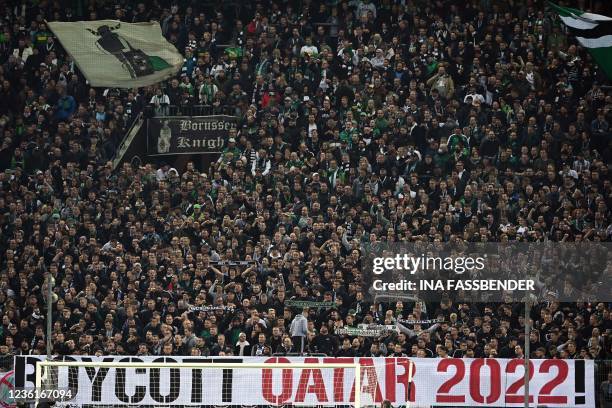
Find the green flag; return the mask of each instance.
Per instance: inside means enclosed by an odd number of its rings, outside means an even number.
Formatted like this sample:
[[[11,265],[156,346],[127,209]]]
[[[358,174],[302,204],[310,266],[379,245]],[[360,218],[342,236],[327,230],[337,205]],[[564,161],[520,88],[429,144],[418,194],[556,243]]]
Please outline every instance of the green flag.
[[[587,49],[605,73],[609,79],[612,79],[612,18],[571,8],[559,6],[553,3],[549,3],[550,7],[558,14],[561,21],[565,24],[581,45]]]
[[[243,51],[241,47],[229,47],[225,49],[225,53],[231,58],[241,58],[243,54]]]
[[[436,68],[437,70],[439,64],[438,63],[436,60],[434,60],[428,65],[427,66],[427,75],[429,75],[436,71]]]

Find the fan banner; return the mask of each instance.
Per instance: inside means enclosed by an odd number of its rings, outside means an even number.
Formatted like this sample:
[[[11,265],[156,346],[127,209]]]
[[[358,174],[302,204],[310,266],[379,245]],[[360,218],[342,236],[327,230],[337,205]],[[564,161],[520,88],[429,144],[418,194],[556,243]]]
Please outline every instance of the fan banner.
[[[213,115],[209,116],[199,116],[189,117],[185,116],[159,117],[148,119],[147,133],[148,137],[148,155],[170,155],[193,154],[221,153],[226,146],[229,138],[229,130],[237,127],[237,120],[236,116],[220,115]]]
[[[114,20],[100,20],[96,21],[62,22],[47,22],[48,26],[74,61],[92,87],[134,88],[152,85],[174,76],[183,65],[183,58],[176,48],[163,37],[159,23],[155,22],[137,23],[126,23]]]
[[[307,405],[336,405],[351,404],[354,399],[354,372],[349,369],[325,367],[325,364],[344,364],[358,362],[361,366],[361,405],[379,404],[386,399],[395,404],[404,404],[408,401],[415,405],[466,407],[484,406],[493,407],[523,407],[523,395],[524,361],[519,359],[438,359],[323,357],[205,357],[110,356],[106,357],[64,356],[65,361],[143,362],[176,362],[212,364],[217,363],[236,363],[236,369],[216,369],[212,367],[175,369],[133,368],[61,367],[57,372],[58,387],[72,390],[73,400],[58,406],[70,406],[97,407],[126,404],[154,406],[261,405],[278,404]],[[531,360],[530,400],[536,405],[551,407],[595,407],[594,392],[594,363],[589,360]],[[15,356],[15,389],[35,387],[35,364],[45,356]],[[321,369],[303,368],[271,368],[274,363],[303,363],[321,363]],[[272,365],[270,369],[241,367],[240,363],[264,363]]]

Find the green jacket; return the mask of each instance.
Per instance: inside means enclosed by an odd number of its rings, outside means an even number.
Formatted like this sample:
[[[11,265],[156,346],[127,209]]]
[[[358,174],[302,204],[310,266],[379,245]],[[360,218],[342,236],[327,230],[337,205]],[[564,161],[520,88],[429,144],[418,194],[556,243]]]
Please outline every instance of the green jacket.
[[[353,128],[353,129],[349,131],[347,130],[343,130],[340,134],[340,140],[345,141],[346,141],[349,146],[349,148],[352,144],[352,136],[357,134],[360,132],[355,128]]]
[[[448,141],[447,146],[449,152],[454,152],[455,147],[459,144],[460,141],[463,142],[465,148],[469,146],[469,142],[468,137],[462,134],[453,134],[449,137]]]

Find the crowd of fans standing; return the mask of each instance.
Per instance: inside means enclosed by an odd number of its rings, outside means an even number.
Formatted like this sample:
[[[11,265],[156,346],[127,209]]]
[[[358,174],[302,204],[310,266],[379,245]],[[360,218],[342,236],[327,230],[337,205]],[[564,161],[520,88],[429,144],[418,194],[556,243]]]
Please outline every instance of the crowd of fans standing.
[[[612,95],[604,74],[542,1],[261,1],[203,6],[197,1],[91,2],[75,1],[66,9],[60,1],[2,2],[0,28],[0,355],[45,353],[45,273],[54,275],[53,354],[264,355],[301,352],[348,356],[523,357],[524,320],[520,304],[378,302],[369,298],[360,270],[361,244],[378,241],[609,241],[612,235],[610,178]],[[44,22],[105,19],[133,22],[158,20],[166,37],[186,58],[178,76],[156,86],[130,90],[91,88]],[[122,137],[138,113],[150,109],[154,114],[189,113],[197,104],[241,118],[220,158],[204,169],[191,162],[178,169],[166,163],[124,164],[114,170],[110,161]],[[534,358],[609,359],[612,353],[610,304],[547,302],[532,308],[531,352]],[[335,328],[363,323],[393,324],[397,319],[441,321],[403,326],[401,331],[376,338],[335,335]],[[287,299],[336,302],[334,308],[297,310],[285,305]],[[603,13],[606,1],[581,1],[567,5]],[[306,332],[292,333],[291,322],[304,312]],[[294,339],[304,334],[306,340],[296,348]]]

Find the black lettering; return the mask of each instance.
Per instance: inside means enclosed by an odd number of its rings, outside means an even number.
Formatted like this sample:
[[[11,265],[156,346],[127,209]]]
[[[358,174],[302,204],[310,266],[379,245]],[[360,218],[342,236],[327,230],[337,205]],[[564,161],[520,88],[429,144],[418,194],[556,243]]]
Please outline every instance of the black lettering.
[[[79,367],[71,366],[68,369],[68,387],[74,397],[78,394],[79,382]],[[77,361],[76,359],[70,356],[65,356],[61,359],[64,361]]]
[[[29,381],[33,384],[35,384],[35,374],[36,364],[41,360],[33,357],[15,356],[14,376],[15,388],[25,388],[26,381]],[[34,368],[33,372],[26,375],[26,366],[33,366]]]
[[[222,388],[222,403],[231,403],[233,394],[233,369],[223,369]]]
[[[160,392],[160,369],[152,368],[150,371],[150,395],[156,402],[168,404],[173,402],[179,397],[180,391],[180,370],[177,368],[170,368],[170,390],[168,395],[162,396]],[[177,362],[173,359],[164,357],[153,360],[154,364],[156,362],[168,363],[167,362],[173,363]]]
[[[233,369],[223,369],[222,386],[222,403],[231,403],[233,399]],[[214,359],[212,363],[226,363],[239,364],[243,362],[243,359]]]
[[[109,370],[109,367],[100,367],[97,371],[95,367],[85,367],[86,373],[92,383],[92,401],[101,401],[102,384]],[[115,358],[107,357],[102,360],[104,362],[113,362]],[[86,362],[91,362],[92,358],[84,357],[80,360]]]
[[[115,395],[122,403],[136,404],[140,402],[145,398],[146,392],[146,386],[135,386],[135,392],[133,396],[128,396],[126,393],[126,369],[117,367],[115,375]],[[141,359],[134,357],[132,358],[124,358],[118,361],[120,362],[144,362]],[[135,374],[146,374],[146,368],[135,368]]]
[[[203,394],[202,385],[202,369],[192,369],[192,382],[191,403],[202,403]],[[222,402],[227,402],[231,403],[233,395],[233,369],[223,369],[222,388]],[[243,359],[226,358],[217,358],[213,359],[207,358],[187,358],[182,360],[184,363],[199,363],[203,364],[210,363],[230,363],[238,365],[243,362]],[[210,395],[218,390],[208,390]]]
[[[191,399],[191,403],[202,403],[202,369],[195,368],[191,370],[192,374],[192,380]],[[200,363],[209,362],[212,360],[206,359],[206,360],[195,358],[187,358],[182,360],[182,362],[189,363]]]

